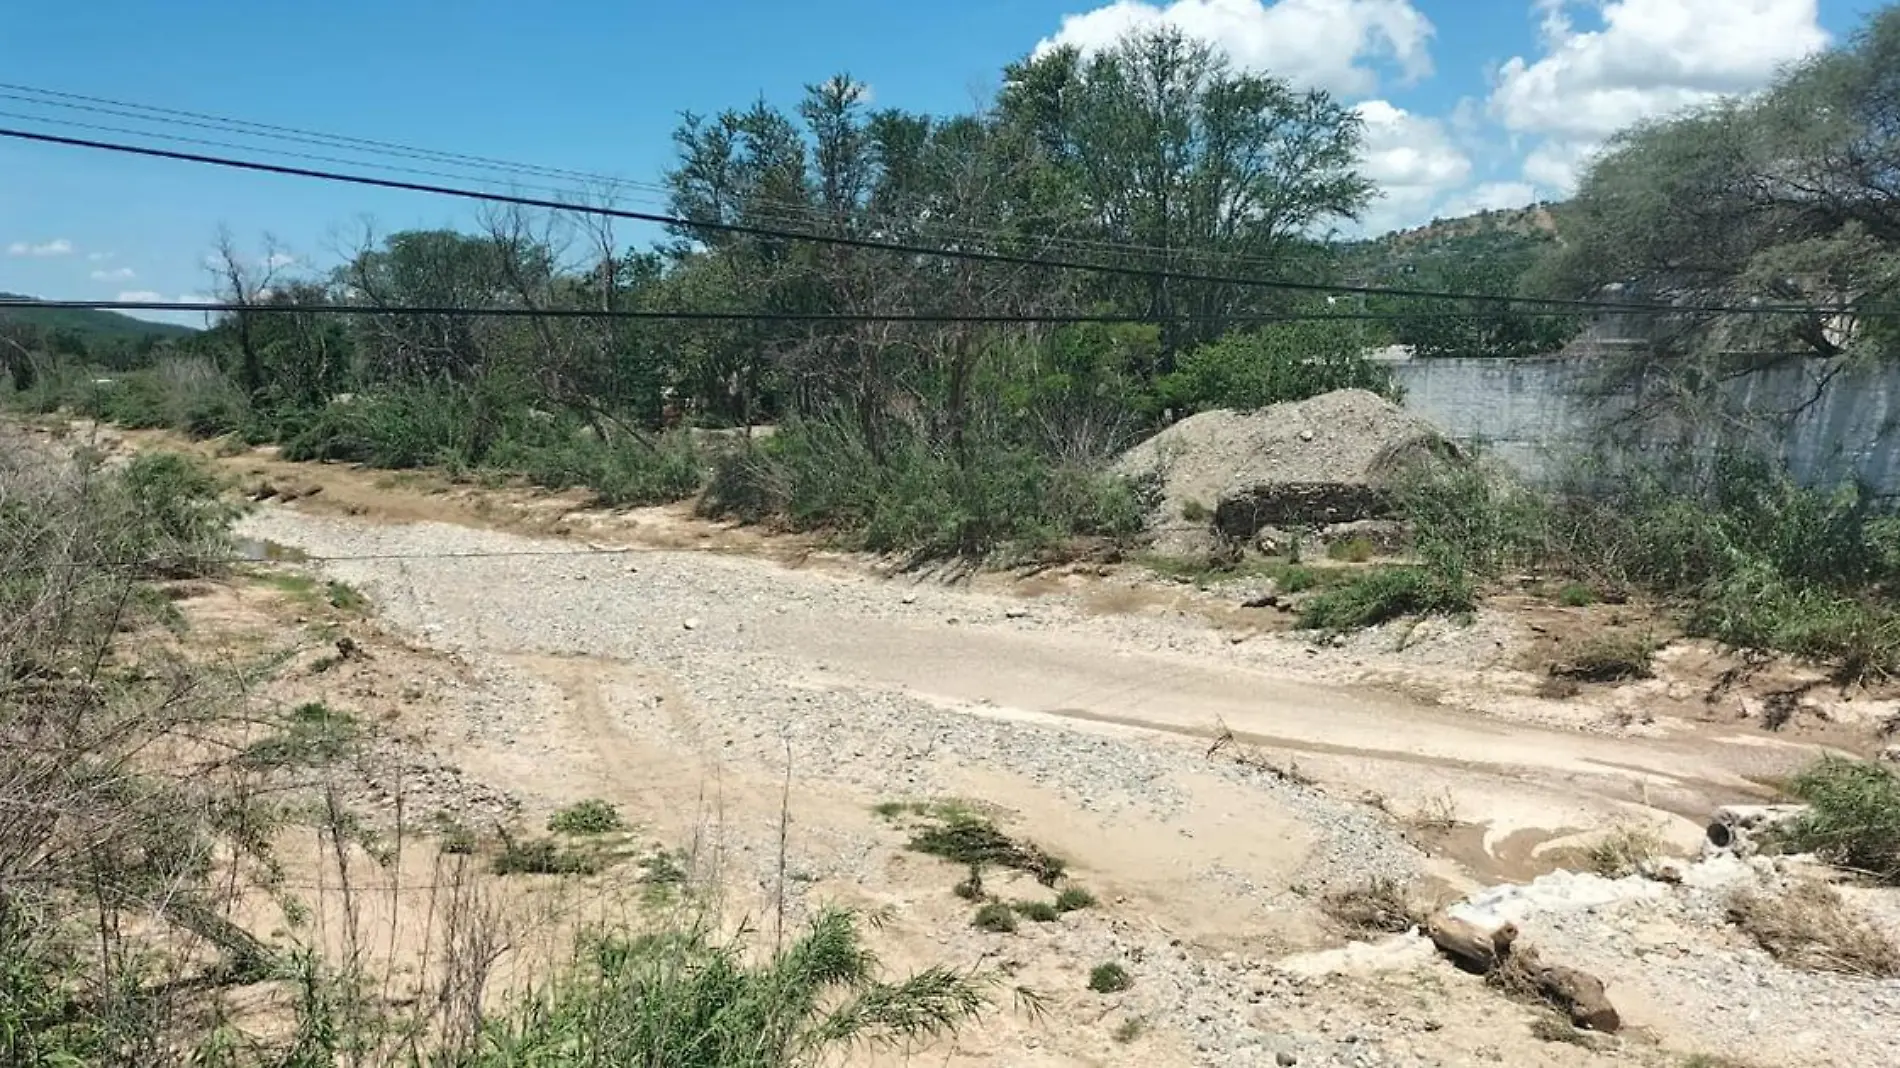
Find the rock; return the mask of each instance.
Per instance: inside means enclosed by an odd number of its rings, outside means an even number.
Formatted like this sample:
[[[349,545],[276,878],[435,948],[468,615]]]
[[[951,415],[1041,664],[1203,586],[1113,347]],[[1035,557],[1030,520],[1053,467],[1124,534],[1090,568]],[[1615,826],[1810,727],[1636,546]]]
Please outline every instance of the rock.
[[[918,595],[914,592],[910,592],[903,595],[900,599],[900,603],[907,605],[911,605],[916,603],[918,599]]]
[[[1886,746],[1879,754],[1877,759],[1883,762],[1900,764],[1900,744],[1894,744]]]
[[[1006,610],[1004,614],[1007,619],[1020,619],[1027,618],[1030,614],[1028,609],[1020,607],[1013,607]]]
[[[684,621],[682,625],[684,630],[693,631],[699,629],[702,623],[696,618],[689,618]]]
[[[1277,1053],[1275,1058],[1276,1064],[1284,1068],[1288,1068],[1298,1064],[1298,1059],[1297,1055],[1289,1051],[1282,1050]]]

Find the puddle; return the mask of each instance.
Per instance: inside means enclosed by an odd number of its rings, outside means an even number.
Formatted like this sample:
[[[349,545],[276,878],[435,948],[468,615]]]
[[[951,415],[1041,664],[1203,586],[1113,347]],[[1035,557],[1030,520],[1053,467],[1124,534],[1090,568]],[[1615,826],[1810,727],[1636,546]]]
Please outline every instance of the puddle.
[[[263,539],[249,538],[238,538],[233,545],[238,557],[246,561],[257,562],[300,562],[308,559],[308,555],[300,549]]]

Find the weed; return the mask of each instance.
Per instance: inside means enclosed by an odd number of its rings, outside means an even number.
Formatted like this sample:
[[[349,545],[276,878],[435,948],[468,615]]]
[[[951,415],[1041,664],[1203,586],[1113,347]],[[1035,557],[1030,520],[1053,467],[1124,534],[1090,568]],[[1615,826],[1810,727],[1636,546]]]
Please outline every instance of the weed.
[[[1321,583],[1320,574],[1315,569],[1295,563],[1288,563],[1279,569],[1274,577],[1280,591],[1291,594],[1304,592],[1317,588]]]
[[[1788,843],[1797,849],[1814,852],[1832,863],[1859,871],[1890,884],[1900,884],[1900,774],[1879,764],[1827,756],[1795,777],[1787,786],[1790,793],[1809,804],[1808,812],[1781,829]]]
[[[1455,829],[1461,824],[1455,798],[1447,789],[1442,793],[1422,801],[1407,822],[1413,829],[1438,833],[1444,833]]]
[[[590,875],[598,873],[602,866],[600,858],[593,854],[564,846],[552,839],[544,838],[519,841],[504,837],[503,848],[492,863],[492,871],[498,875],[526,874],[563,875]]]
[[[1363,573],[1344,584],[1315,595],[1303,608],[1298,622],[1301,628],[1336,633],[1371,627],[1400,617],[1437,614],[1459,616],[1470,613],[1475,607],[1477,594],[1467,579],[1430,568],[1408,565],[1385,567]]]
[[[1409,886],[1394,879],[1378,876],[1361,885],[1328,893],[1320,902],[1321,910],[1355,934],[1399,934],[1423,925],[1431,910],[1429,905],[1415,898]]]
[[[971,863],[966,878],[953,886],[953,893],[960,898],[970,901],[980,901],[986,897],[981,864]]]
[[[1055,900],[1055,908],[1060,912],[1065,913],[1077,911],[1093,907],[1097,904],[1097,899],[1092,893],[1083,887],[1070,885],[1064,888],[1059,892]]]
[[[886,819],[894,819],[908,811],[912,811],[911,803],[899,801],[885,801],[875,804],[872,808],[873,814]]]
[[[340,611],[355,613],[367,612],[370,602],[367,597],[349,585],[339,581],[329,581],[325,587],[325,599],[331,607]]]
[[[679,857],[669,851],[662,850],[642,858],[639,862],[641,873],[636,880],[649,886],[670,887],[682,885],[688,881],[689,873]]]
[[[979,907],[974,914],[972,925],[978,929],[993,933],[1013,933],[1017,928],[1016,912],[1009,906],[1000,902],[988,902]]]
[[[1616,879],[1635,874],[1659,855],[1662,843],[1656,832],[1652,828],[1633,826],[1620,826],[1591,844],[1585,851],[1585,856],[1592,871],[1606,878]]]
[[[339,762],[352,752],[360,734],[358,724],[349,714],[333,709],[321,702],[310,702],[298,706],[287,714],[278,733],[247,746],[238,757],[243,766],[260,769],[325,766]]]
[[[1185,521],[1191,523],[1203,523],[1211,520],[1213,512],[1200,500],[1190,499],[1182,503],[1181,510],[1181,518]]]
[[[1375,554],[1375,547],[1369,538],[1361,535],[1349,539],[1332,543],[1327,546],[1327,556],[1331,560],[1358,564],[1368,562]]]
[[[1123,1020],[1114,1030],[1111,1034],[1112,1040],[1119,1044],[1130,1044],[1136,1041],[1145,1034],[1148,1026],[1146,1018],[1142,1017],[1130,1017]]]
[[[1729,919],[1778,960],[1795,968],[1881,978],[1900,977],[1900,947],[1890,937],[1850,909],[1833,887],[1810,879],[1778,892],[1750,889],[1737,892],[1728,903]]]
[[[1595,604],[1598,600],[1596,592],[1588,585],[1573,582],[1565,585],[1558,592],[1557,599],[1560,604],[1567,607],[1580,608]]]
[[[623,821],[616,808],[608,802],[598,799],[586,799],[555,812],[548,821],[548,830],[554,833],[576,836],[597,835],[619,830],[623,827]]]
[[[1088,980],[1088,989],[1097,993],[1108,994],[1126,991],[1133,986],[1133,977],[1120,963],[1108,962],[1097,965],[1091,969]]]
[[[1042,901],[1019,901],[1011,904],[1011,908],[1020,916],[1035,923],[1052,923],[1057,921],[1062,913],[1053,903]]]
[[[959,812],[951,817],[919,831],[907,845],[910,849],[967,865],[990,865],[1026,872],[1046,886],[1052,886],[1061,879],[1066,867],[1063,861],[1031,843],[1019,842],[1004,834],[985,818]]]
[[[475,854],[478,845],[477,835],[464,825],[452,823],[442,829],[438,839],[439,850],[442,854],[463,856]]]
[[[1584,642],[1568,659],[1550,665],[1549,672],[1552,677],[1580,682],[1606,683],[1653,677],[1653,660],[1657,644],[1647,635],[1635,636],[1604,633]]]
[[[1591,1034],[1580,1030],[1563,1017],[1553,1012],[1539,1012],[1532,1020],[1529,1028],[1533,1037],[1545,1042],[1575,1045],[1594,1050],[1598,1042]]]

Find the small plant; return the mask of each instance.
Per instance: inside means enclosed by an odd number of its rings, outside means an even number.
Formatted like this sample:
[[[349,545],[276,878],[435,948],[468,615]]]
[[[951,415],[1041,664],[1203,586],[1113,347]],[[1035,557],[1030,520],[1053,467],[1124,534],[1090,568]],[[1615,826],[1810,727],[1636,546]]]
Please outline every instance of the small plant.
[[[1328,558],[1335,561],[1353,563],[1365,563],[1375,555],[1375,547],[1370,539],[1361,534],[1349,539],[1331,543],[1326,550]]]
[[[1093,907],[1098,903],[1096,897],[1085,888],[1078,886],[1068,886],[1060,891],[1055,900],[1055,908],[1063,914]]]
[[[1392,878],[1374,877],[1362,885],[1329,893],[1319,902],[1323,911],[1350,931],[1357,934],[1389,933],[1398,934],[1423,925],[1430,910],[1425,904],[1414,898],[1409,887]]]
[[[1860,871],[1889,884],[1900,884],[1900,774],[1873,762],[1827,757],[1795,777],[1788,785],[1789,792],[1810,806],[1805,814],[1781,829],[1787,843],[1798,850],[1815,852],[1828,862]]]
[[[953,886],[953,894],[967,901],[982,901],[986,896],[981,865],[973,862],[969,867],[967,877]]]
[[[1751,889],[1738,892],[1729,901],[1729,918],[1773,957],[1794,968],[1879,978],[1900,977],[1900,946],[1882,931],[1852,911],[1832,886],[1810,879],[1778,892]]]
[[[1112,1032],[1111,1037],[1116,1043],[1126,1045],[1137,1041],[1147,1030],[1147,1021],[1145,1017],[1130,1017],[1123,1020]]]
[[[1052,923],[1057,921],[1061,914],[1054,904],[1044,901],[1019,901],[1012,904],[1011,908],[1023,918],[1036,923]]]
[[[1616,879],[1635,874],[1659,855],[1662,843],[1655,831],[1647,827],[1623,826],[1615,829],[1588,847],[1584,853],[1592,871],[1606,878]]]
[[[977,908],[971,924],[980,930],[995,933],[1014,933],[1017,928],[1017,916],[1010,906],[1000,902],[989,902]]]
[[[542,838],[518,842],[504,837],[503,849],[493,862],[492,869],[496,875],[527,874],[558,875],[589,875],[598,873],[602,868],[599,858],[584,852],[564,847],[553,839]]]
[[[1460,824],[1456,801],[1452,794],[1448,790],[1422,802],[1407,821],[1414,829],[1438,833],[1445,833],[1456,829]]]
[[[249,745],[238,758],[246,766],[260,769],[334,764],[349,754],[359,736],[359,727],[350,715],[333,709],[322,702],[309,702],[298,706],[285,717],[282,730],[278,734]]]
[[[1589,606],[1598,602],[1597,593],[1589,586],[1578,583],[1568,583],[1559,590],[1556,598],[1560,604],[1567,607],[1578,608]]]
[[[440,853],[447,855],[471,855],[476,852],[478,844],[477,837],[472,830],[461,824],[451,823],[444,828],[438,839]]]
[[[1134,983],[1132,977],[1120,963],[1108,962],[1097,965],[1091,969],[1087,986],[1092,991],[1104,994],[1118,993],[1130,989]]]
[[[1606,683],[1653,677],[1653,659],[1657,646],[1650,637],[1607,634],[1597,636],[1586,642],[1568,659],[1551,665],[1548,671],[1552,677],[1580,682]]]
[[[1031,843],[1018,842],[1005,835],[986,819],[966,812],[952,812],[940,822],[918,832],[907,845],[910,849],[968,865],[992,865],[1029,873],[1045,886],[1053,886],[1062,876],[1067,867],[1063,861]]]
[[[587,799],[556,812],[548,821],[548,829],[553,833],[580,836],[605,834],[623,828],[622,820],[616,808],[608,802],[598,799]]]
[[[663,850],[640,859],[639,864],[641,872],[636,881],[650,886],[663,887],[679,886],[687,882],[689,874],[683,863],[673,852]]]
[[[1275,580],[1280,591],[1290,594],[1304,592],[1316,588],[1320,583],[1320,575],[1312,568],[1294,563],[1290,563],[1279,570]]]
[[[1204,503],[1195,499],[1190,499],[1182,503],[1181,510],[1181,516],[1184,521],[1191,523],[1202,523],[1208,521],[1213,514]]]
[[[1435,615],[1463,616],[1476,607],[1476,593],[1467,578],[1420,566],[1393,566],[1367,571],[1346,583],[1316,595],[1303,609],[1299,621],[1301,628],[1336,633],[1363,629],[1406,616]]]
[[[1575,1045],[1595,1050],[1597,1041],[1588,1033],[1581,1031],[1561,1016],[1553,1012],[1540,1012],[1531,1022],[1530,1031],[1533,1036],[1545,1042]]]
[[[337,581],[329,581],[326,587],[326,600],[331,607],[340,611],[358,613],[366,611],[369,607],[369,599],[359,591],[345,583]]]

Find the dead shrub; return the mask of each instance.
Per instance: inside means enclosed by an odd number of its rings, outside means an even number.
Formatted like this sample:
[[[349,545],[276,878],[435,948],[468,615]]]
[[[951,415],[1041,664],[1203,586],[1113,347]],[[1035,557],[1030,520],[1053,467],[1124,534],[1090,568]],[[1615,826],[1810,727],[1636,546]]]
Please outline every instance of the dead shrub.
[[[1320,908],[1331,918],[1354,934],[1398,934],[1424,925],[1435,905],[1416,896],[1409,885],[1388,877],[1375,877],[1363,884],[1329,893],[1321,899]]]
[[[1749,888],[1735,893],[1728,904],[1729,919],[1773,957],[1790,967],[1858,976],[1885,978],[1900,977],[1900,946],[1863,917],[1855,913],[1831,885],[1807,879],[1779,892]]]

